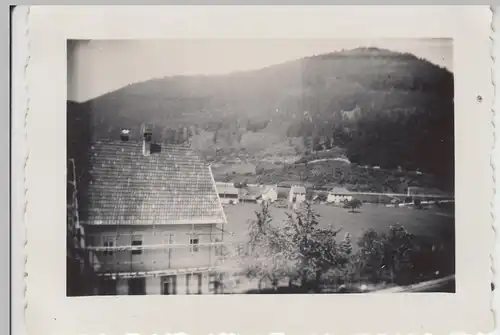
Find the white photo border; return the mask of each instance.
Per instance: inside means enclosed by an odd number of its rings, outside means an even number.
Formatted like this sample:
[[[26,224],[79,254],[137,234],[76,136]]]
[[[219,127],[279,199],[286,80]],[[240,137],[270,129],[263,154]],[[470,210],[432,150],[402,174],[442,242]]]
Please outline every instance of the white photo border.
[[[489,332],[493,330],[491,255],[494,239],[491,203],[494,191],[490,156],[493,145],[492,107],[493,97],[491,45],[491,11],[487,6],[181,6],[32,6],[28,18],[29,58],[26,73],[28,96],[25,124],[17,124],[12,133],[22,132],[26,135],[25,198],[24,222],[26,229],[26,327],[28,334],[162,334],[180,332],[190,335],[227,333],[250,334],[267,334],[275,332],[287,334],[421,333],[446,334],[456,331],[468,333]],[[66,183],[66,43],[67,39],[294,38],[334,39],[339,38],[433,38],[453,38],[453,56],[455,81],[456,237],[456,278],[457,290],[455,294],[424,293],[400,294],[172,296],[133,296],[67,298],[65,293],[66,221],[65,197]]]

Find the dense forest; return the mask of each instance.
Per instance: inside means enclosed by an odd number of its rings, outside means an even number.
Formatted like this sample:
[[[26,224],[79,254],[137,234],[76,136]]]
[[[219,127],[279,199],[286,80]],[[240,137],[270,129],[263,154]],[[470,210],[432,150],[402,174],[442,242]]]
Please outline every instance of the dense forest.
[[[454,86],[453,73],[414,56],[373,48],[360,48],[310,57],[273,66],[259,70],[214,76],[180,76],[157,79],[131,85],[83,103],[68,102],[68,128],[69,154],[82,150],[80,142],[103,138],[119,138],[119,129],[130,128],[133,136],[138,139],[141,123],[151,123],[155,125],[154,136],[157,141],[176,143],[189,141],[195,149],[208,157],[242,157],[260,160],[267,158],[283,161],[285,156],[300,160],[312,152],[340,148],[349,161],[361,166],[376,166],[389,170],[421,171],[439,181],[437,187],[450,191],[454,189]]]

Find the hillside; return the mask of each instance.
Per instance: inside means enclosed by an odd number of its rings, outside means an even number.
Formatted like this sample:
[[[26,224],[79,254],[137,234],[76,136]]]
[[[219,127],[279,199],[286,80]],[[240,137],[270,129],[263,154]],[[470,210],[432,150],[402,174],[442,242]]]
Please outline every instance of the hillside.
[[[192,146],[224,169],[242,166],[242,171],[227,171],[221,174],[227,176],[268,174],[264,168],[258,171],[258,165],[271,165],[272,171],[283,179],[284,164],[293,166],[294,161],[308,156],[312,150],[325,152],[327,157],[346,156],[353,164],[379,166],[383,169],[419,170],[428,175],[434,175],[432,184],[442,189],[453,190],[454,174],[454,135],[453,75],[446,70],[411,55],[371,48],[351,50],[310,57],[258,70],[215,76],[166,77],[131,85],[80,104],[68,102],[68,113],[79,116],[68,118],[69,142],[82,138],[117,138],[121,128],[131,128],[133,137],[139,136],[140,125],[145,122],[154,123],[156,140],[166,142],[181,142],[189,140]]]

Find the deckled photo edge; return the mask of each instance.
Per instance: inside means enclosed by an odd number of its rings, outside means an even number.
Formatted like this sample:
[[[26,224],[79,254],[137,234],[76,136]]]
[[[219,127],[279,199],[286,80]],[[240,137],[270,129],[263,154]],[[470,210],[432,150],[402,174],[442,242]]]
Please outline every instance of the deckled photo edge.
[[[76,308],[78,304],[77,302],[83,302],[82,300],[78,299],[79,300],[74,300],[74,302],[70,302],[69,304],[74,308]],[[28,219],[29,215],[29,208],[27,205],[27,199],[25,203],[26,209],[26,216]],[[28,143],[29,142],[29,138],[28,131],[29,126],[27,127],[26,128],[26,135],[28,139]],[[148,300],[140,299],[142,300],[137,300],[138,303],[140,301],[145,303]],[[30,119],[30,115],[27,114],[29,113],[26,113],[26,119],[28,120]],[[161,301],[156,299],[158,298],[154,296],[154,301],[155,299],[157,304],[158,303]],[[28,166],[30,165],[29,163],[28,156],[27,159],[26,165]],[[39,303],[36,303],[39,307],[38,307],[36,312],[39,312],[38,308],[40,308],[40,306]],[[32,175],[33,172],[31,172],[31,174],[27,172],[27,175]],[[25,170],[28,171],[33,171],[33,167],[32,166],[31,170]],[[29,106],[26,110],[26,112],[30,111],[29,110]],[[29,231],[28,230],[28,235],[31,236],[32,236]],[[52,312],[48,311],[44,311],[49,314]],[[29,285],[29,275],[28,278],[27,282]],[[28,246],[30,245],[26,244],[26,248],[30,247]],[[106,300],[106,298],[105,300],[100,300],[104,303]],[[34,275],[35,277],[37,276],[36,271]],[[29,125],[29,122],[27,121],[26,125]],[[494,163],[492,163],[492,167],[494,168]],[[492,269],[494,270],[494,265],[492,265]],[[78,331],[77,329],[73,329],[74,331]],[[28,303],[28,299],[27,298],[26,303]],[[29,292],[29,288],[27,288],[28,290],[28,294]],[[233,296],[233,302],[235,298]],[[29,310],[29,305],[27,305],[27,306]],[[35,313],[35,311],[32,311],[32,313]],[[29,269],[29,262],[28,264],[27,263]],[[494,80],[492,84],[494,85]],[[494,61],[494,58],[491,59]],[[365,297],[369,297],[367,296],[362,296]],[[186,302],[181,302],[184,303],[188,303]],[[88,303],[87,306],[90,306]],[[32,229],[34,229],[30,227],[32,226],[29,227]],[[30,69],[26,70],[29,71],[29,70]],[[342,297],[342,298],[346,299],[343,297]],[[150,300],[153,301],[153,299]],[[109,300],[107,300],[107,301],[111,301]],[[107,327],[106,327],[106,328],[110,329]],[[29,128],[32,129],[34,128]],[[31,177],[34,178],[36,177]],[[283,332],[286,333],[288,332]],[[152,296],[151,298],[153,298]],[[48,314],[47,316],[49,316]],[[74,326],[76,326],[75,324]],[[242,333],[244,333],[243,331]],[[493,76],[494,78],[494,75]],[[494,214],[493,215],[494,217]],[[27,241],[26,242],[27,244]],[[238,298],[239,300],[239,297]],[[354,299],[353,300],[354,302]],[[179,301],[180,303],[180,300]],[[83,307],[83,304],[82,305]],[[29,317],[29,314],[28,315]],[[41,322],[41,319],[40,320]]]

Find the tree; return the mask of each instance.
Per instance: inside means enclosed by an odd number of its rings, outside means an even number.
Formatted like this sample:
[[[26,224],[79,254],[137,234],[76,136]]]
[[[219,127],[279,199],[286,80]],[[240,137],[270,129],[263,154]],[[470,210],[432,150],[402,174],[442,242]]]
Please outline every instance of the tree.
[[[309,202],[305,202],[304,207],[291,213],[287,213],[287,220],[281,224],[273,224],[268,209],[268,205],[264,203],[260,211],[256,213],[256,219],[249,222],[249,254],[244,261],[244,272],[250,277],[262,279],[267,278],[275,288],[279,280],[287,278],[290,282],[294,279],[300,279],[302,289],[319,292],[322,276],[330,270],[343,266],[348,260],[348,248],[340,249],[336,241],[336,236],[340,230],[318,228],[319,216],[313,209]]]
[[[323,149],[322,145],[321,145],[319,137],[315,136],[312,140],[312,145],[313,151],[319,151]]]
[[[354,213],[355,211],[355,209],[359,208],[362,206],[362,202],[358,199],[355,198],[350,200],[345,203],[345,208],[349,208],[350,210],[350,212]]]
[[[371,229],[365,232],[358,242],[359,250],[360,274],[362,277],[366,277],[373,282],[387,281],[400,284],[410,284],[413,266],[413,260],[415,252],[415,245],[413,235],[400,225],[390,226],[388,234],[380,234]]]
[[[269,205],[264,202],[261,207],[260,211],[255,212],[256,219],[248,221],[249,239],[247,243],[247,253],[240,259],[243,272],[248,278],[255,278],[259,280],[259,290],[264,281],[270,281],[274,289],[277,289],[278,281],[287,277],[293,276],[294,262],[293,256],[292,244],[284,230],[272,225],[272,219],[269,212]]]
[[[328,197],[327,193],[321,192],[317,194],[317,200],[321,202],[326,202]]]
[[[416,209],[421,209],[423,208],[422,204],[421,199],[417,198],[415,198],[413,202]]]

